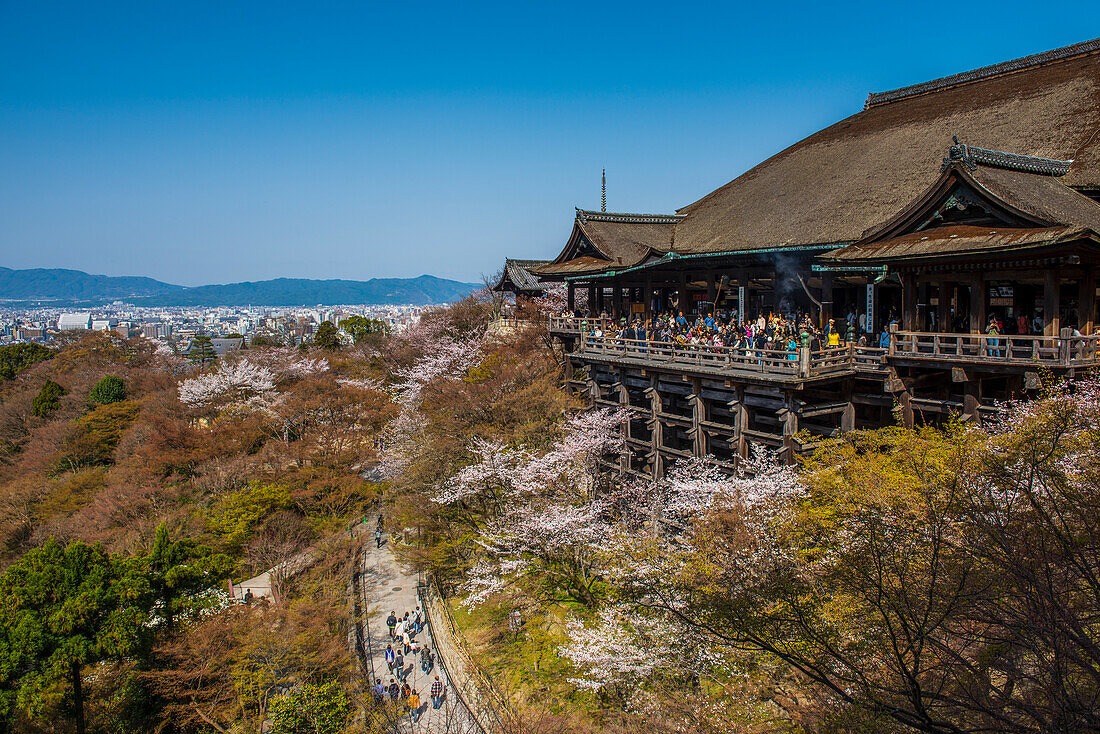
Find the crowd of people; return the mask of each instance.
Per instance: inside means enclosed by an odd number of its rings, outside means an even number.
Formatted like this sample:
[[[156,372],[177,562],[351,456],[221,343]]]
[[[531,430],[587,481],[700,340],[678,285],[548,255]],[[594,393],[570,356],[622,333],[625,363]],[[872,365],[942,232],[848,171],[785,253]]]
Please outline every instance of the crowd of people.
[[[681,311],[656,315],[646,318],[636,315],[632,318],[622,317],[617,321],[604,316],[599,319],[579,318],[581,332],[596,338],[684,346],[695,346],[760,351],[785,351],[793,358],[800,347],[808,347],[814,351],[827,347],[837,347],[852,344],[863,346],[888,346],[890,324],[897,322],[892,313],[883,332],[877,335],[868,332],[865,318],[853,311],[845,318],[829,319],[823,328],[818,328],[807,314],[761,314],[757,318],[738,323],[736,316],[720,312],[687,316]]]
[[[418,722],[423,712],[418,691],[409,684],[408,677],[416,664],[406,665],[406,659],[418,656],[421,669],[425,675],[431,675],[436,661],[429,646],[418,644],[415,639],[424,626],[424,614],[419,605],[411,612],[406,612],[401,618],[392,610],[386,622],[391,642],[385,650],[384,657],[390,674],[389,683],[384,685],[380,678],[376,678],[372,693],[376,704],[381,705],[388,699],[395,706],[408,712],[414,723]],[[430,689],[432,707],[438,710],[444,701],[445,687],[437,673]]]

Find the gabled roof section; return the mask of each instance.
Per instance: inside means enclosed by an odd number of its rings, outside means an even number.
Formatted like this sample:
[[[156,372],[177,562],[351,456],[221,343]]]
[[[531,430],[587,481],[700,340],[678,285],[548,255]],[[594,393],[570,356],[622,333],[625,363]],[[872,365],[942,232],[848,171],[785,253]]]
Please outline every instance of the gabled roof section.
[[[859,241],[823,256],[824,260],[885,262],[931,256],[961,256],[980,252],[1037,247],[1063,243],[1071,239],[1095,239],[1100,229],[1100,204],[1062,183],[1057,175],[1044,173],[1052,167],[1039,159],[960,145],[956,140],[943,164],[940,176],[923,194],[886,221],[869,229]]]
[[[719,189],[677,212],[687,216],[675,226],[674,251],[684,254],[847,244],[859,240],[864,232],[893,215],[922,194],[935,182],[945,143],[958,133],[960,139],[980,145],[982,151],[1011,151],[1018,156],[1071,163],[1061,182],[1075,189],[1100,190],[1100,41],[1092,41],[1043,54],[1041,61],[1028,57],[947,81],[941,80],[880,99],[861,111],[785,149]],[[1003,170],[1014,171],[1020,162],[1012,158]],[[990,158],[973,148],[970,158]]]
[[[952,87],[1010,74],[1094,52],[1100,50],[1100,39],[1093,39],[1068,46],[999,63],[921,83],[879,93],[870,93],[865,104],[865,109],[907,98],[931,93]]]
[[[1043,250],[1085,244],[1095,249],[1100,247],[1100,236],[1090,228],[1068,227],[1026,228],[990,228],[957,225],[903,235],[892,239],[865,246],[851,245],[827,254],[823,259],[840,265],[889,266],[918,261],[941,263],[946,260],[972,259],[1035,250]]]
[[[524,293],[538,292],[544,289],[544,285],[537,274],[532,273],[530,269],[551,262],[547,260],[522,260],[508,258],[506,262],[500,281],[493,287],[494,291],[503,291],[508,290],[513,292]]]
[[[678,215],[619,213],[577,209],[572,233],[561,253],[549,264],[535,268],[534,273],[541,275],[566,275],[599,272],[605,269],[630,267],[643,261],[654,253],[660,255],[670,251],[673,227],[682,217]]]

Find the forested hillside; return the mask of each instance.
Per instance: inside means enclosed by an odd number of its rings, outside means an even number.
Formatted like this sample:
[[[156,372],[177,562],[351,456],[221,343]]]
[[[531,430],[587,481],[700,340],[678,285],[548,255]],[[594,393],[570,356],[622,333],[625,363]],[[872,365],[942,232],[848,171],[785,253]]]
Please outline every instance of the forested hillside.
[[[378,718],[346,643],[352,612],[346,595],[358,543],[345,531],[379,507],[402,555],[441,587],[479,666],[507,699],[501,715],[516,732],[932,732],[1082,732],[1100,729],[1100,383],[1093,378],[1048,385],[1040,400],[1004,406],[999,421],[848,433],[792,468],[761,449],[732,478],[702,460],[682,463],[662,484],[618,480],[601,469],[624,449],[618,411],[591,411],[562,389],[562,365],[544,326],[549,303],[529,307],[529,327],[502,336],[486,329],[495,305],[476,297],[427,313],[417,328],[399,335],[363,334],[364,342],[340,351],[258,349],[201,370],[144,342],[95,334],[51,354],[10,354],[11,376],[0,384],[0,552],[0,705],[8,731],[32,733],[86,731],[391,732],[393,719]],[[277,599],[249,605],[227,603],[226,584],[272,567],[309,546],[317,563],[279,582]]]
[[[0,383],[0,547],[7,570],[0,579],[0,713],[12,732],[49,732],[88,731],[256,731],[291,688],[314,683],[318,695],[351,709],[360,687],[346,643],[348,620],[346,590],[355,553],[345,531],[377,497],[377,488],[358,475],[376,459],[375,437],[392,413],[388,396],[379,390],[382,365],[373,350],[364,347],[351,353],[249,350],[236,361],[199,372],[180,357],[155,351],[151,342],[94,333]],[[227,604],[227,582],[259,573],[308,547],[320,550],[318,564],[279,585],[277,603]]]

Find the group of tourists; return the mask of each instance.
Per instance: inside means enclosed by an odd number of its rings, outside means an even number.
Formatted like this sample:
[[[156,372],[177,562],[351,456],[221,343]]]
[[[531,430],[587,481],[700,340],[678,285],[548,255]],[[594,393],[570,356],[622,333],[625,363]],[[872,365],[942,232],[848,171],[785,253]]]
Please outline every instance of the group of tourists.
[[[618,322],[604,318],[596,320],[580,319],[580,330],[591,337],[626,342],[642,342],[683,347],[696,346],[751,351],[782,351],[794,360],[800,347],[807,347],[814,351],[827,347],[837,347],[852,344],[859,346],[887,346],[889,342],[889,323],[896,323],[892,313],[885,330],[877,337],[867,332],[865,317],[852,310],[846,318],[828,320],[823,328],[818,328],[807,314],[762,314],[754,319],[738,322],[735,316],[720,312],[687,316],[681,311],[654,315],[647,319],[622,317]]]
[[[381,704],[388,698],[390,702],[410,713],[414,723],[419,721],[422,711],[418,692],[408,684],[408,675],[413,669],[413,665],[406,666],[406,657],[418,656],[421,669],[426,676],[432,673],[435,661],[432,651],[427,645],[419,645],[415,639],[422,629],[426,619],[421,608],[418,604],[413,612],[406,612],[401,618],[392,610],[386,621],[391,641],[385,650],[384,657],[391,677],[387,686],[377,677],[372,692],[376,703]],[[430,692],[433,708],[438,709],[443,703],[445,688],[437,673],[431,686]]]

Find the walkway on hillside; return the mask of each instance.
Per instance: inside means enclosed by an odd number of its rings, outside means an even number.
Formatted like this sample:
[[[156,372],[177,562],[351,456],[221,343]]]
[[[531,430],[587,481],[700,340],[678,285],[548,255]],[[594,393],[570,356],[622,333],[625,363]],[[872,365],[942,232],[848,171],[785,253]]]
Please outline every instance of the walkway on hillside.
[[[391,642],[386,622],[391,610],[400,618],[406,611],[412,613],[418,605],[416,572],[398,563],[390,547],[390,535],[386,533],[382,548],[376,548],[372,538],[365,541],[363,555],[362,593],[367,604],[366,642],[377,677],[387,686],[391,677],[384,659],[384,651]],[[422,715],[418,724],[413,724],[409,715],[402,719],[400,727],[405,732],[440,734],[480,734],[481,729],[474,723],[443,668],[438,662],[437,648],[426,623],[416,639],[417,643],[430,647],[437,662],[429,674],[422,673],[419,655],[411,654],[404,660],[408,683],[420,695]],[[445,683],[445,703],[437,710],[432,708],[430,694],[431,685],[437,675]]]

